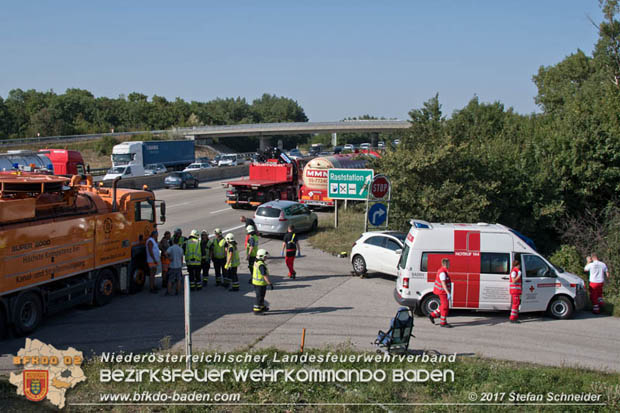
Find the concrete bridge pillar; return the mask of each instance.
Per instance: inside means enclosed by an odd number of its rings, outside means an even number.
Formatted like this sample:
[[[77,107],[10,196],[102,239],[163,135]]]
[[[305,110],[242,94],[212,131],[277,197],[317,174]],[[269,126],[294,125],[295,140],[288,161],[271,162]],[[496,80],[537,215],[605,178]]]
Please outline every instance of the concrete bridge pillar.
[[[337,133],[333,132],[335,133],[332,133],[332,140],[331,142],[333,147],[337,146]]]
[[[371,134],[371,147],[376,148],[378,144],[379,133],[378,132],[374,132],[372,133]]]
[[[266,136],[260,136],[259,143],[259,149],[262,151],[269,147],[270,145],[270,137]]]

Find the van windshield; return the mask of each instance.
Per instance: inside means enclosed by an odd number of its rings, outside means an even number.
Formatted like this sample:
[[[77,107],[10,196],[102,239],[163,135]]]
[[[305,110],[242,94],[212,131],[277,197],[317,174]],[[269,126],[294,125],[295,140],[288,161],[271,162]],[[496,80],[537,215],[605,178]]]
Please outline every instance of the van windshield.
[[[400,259],[398,264],[399,268],[404,269],[405,269],[407,261],[408,256],[410,251],[410,248],[408,244],[405,244],[403,251],[402,251]]]

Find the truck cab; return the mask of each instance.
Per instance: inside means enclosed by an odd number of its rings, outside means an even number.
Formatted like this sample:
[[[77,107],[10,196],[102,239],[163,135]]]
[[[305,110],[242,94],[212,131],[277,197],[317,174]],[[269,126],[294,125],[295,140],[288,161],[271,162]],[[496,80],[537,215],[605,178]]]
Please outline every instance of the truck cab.
[[[104,177],[104,180],[112,180],[118,177],[126,178],[131,177],[144,176],[143,143],[139,141],[134,142],[125,142],[114,146],[111,157],[112,163],[112,167]]]
[[[553,265],[528,244],[528,240],[515,231],[500,224],[477,223],[473,224],[430,223],[422,220],[411,220],[411,224],[397,268],[398,277],[394,293],[395,300],[400,304],[412,308],[420,314],[428,315],[439,306],[439,299],[433,292],[433,285],[443,257],[450,260],[451,297],[450,308],[492,311],[510,309],[509,274],[514,260],[520,260],[522,272],[522,292],[520,312],[535,312],[546,311],[553,317],[559,319],[571,318],[575,312],[584,307],[586,297],[583,280],[579,277]]]

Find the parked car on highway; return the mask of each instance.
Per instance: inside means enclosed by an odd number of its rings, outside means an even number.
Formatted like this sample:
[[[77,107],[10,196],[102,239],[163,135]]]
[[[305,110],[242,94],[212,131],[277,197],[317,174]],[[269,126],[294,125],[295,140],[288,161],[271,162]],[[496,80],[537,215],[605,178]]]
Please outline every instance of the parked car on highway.
[[[196,188],[199,186],[199,181],[189,172],[182,171],[180,172],[174,172],[168,175],[164,180],[164,185],[166,189],[173,187],[175,188],[184,189],[191,187]]]
[[[254,219],[257,231],[262,234],[271,234],[284,235],[288,230],[288,226],[292,224],[295,228],[295,232],[312,231],[316,230],[318,223],[318,216],[306,206],[298,202],[282,200],[278,200],[265,203],[259,206],[256,211]]]
[[[296,158],[302,158],[303,156],[303,155],[299,149],[295,148],[288,152],[288,156],[291,158],[295,159]]]
[[[367,150],[371,148],[371,144],[369,143],[364,143],[360,144],[360,149],[362,149]]]
[[[355,148],[356,147],[352,144],[345,144],[343,147],[343,151],[353,151]]]
[[[385,148],[385,142],[383,141],[379,141],[378,144],[378,148]]]
[[[222,155],[218,163],[218,166],[237,166],[238,164],[238,158],[237,154],[226,154]]]
[[[202,163],[200,162],[194,162],[186,167],[183,171],[184,172],[197,171],[203,169],[207,169],[213,167],[207,162]]]
[[[150,164],[146,165],[144,173],[145,176],[149,176],[163,173],[167,173],[167,169],[163,164],[159,163],[155,163],[157,164]]]
[[[217,167],[221,158],[221,155],[217,154],[210,162],[210,164],[215,167]]]
[[[359,239],[354,242],[351,254],[351,262],[354,272],[359,275],[363,275],[369,272],[377,272],[397,276],[397,267],[404,245],[406,234],[401,232],[391,231],[377,231],[373,232],[366,232],[361,235]]]

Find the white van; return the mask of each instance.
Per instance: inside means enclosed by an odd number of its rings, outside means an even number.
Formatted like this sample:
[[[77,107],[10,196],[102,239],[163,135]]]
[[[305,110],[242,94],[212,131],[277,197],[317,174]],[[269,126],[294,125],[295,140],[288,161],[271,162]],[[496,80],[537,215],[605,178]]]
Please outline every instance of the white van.
[[[450,258],[449,272],[452,285],[450,308],[484,310],[509,310],[511,303],[509,291],[509,273],[513,259],[520,259],[523,278],[520,313],[546,311],[555,318],[562,319],[571,318],[576,310],[580,310],[584,307],[586,296],[583,279],[553,265],[534,250],[527,239],[513,230],[500,224],[457,224],[431,223],[420,220],[411,220],[411,228],[407,236],[398,266],[398,277],[394,297],[399,304],[412,308],[419,314],[427,315],[439,307],[439,298],[432,293],[437,270],[441,265],[441,258]]]

